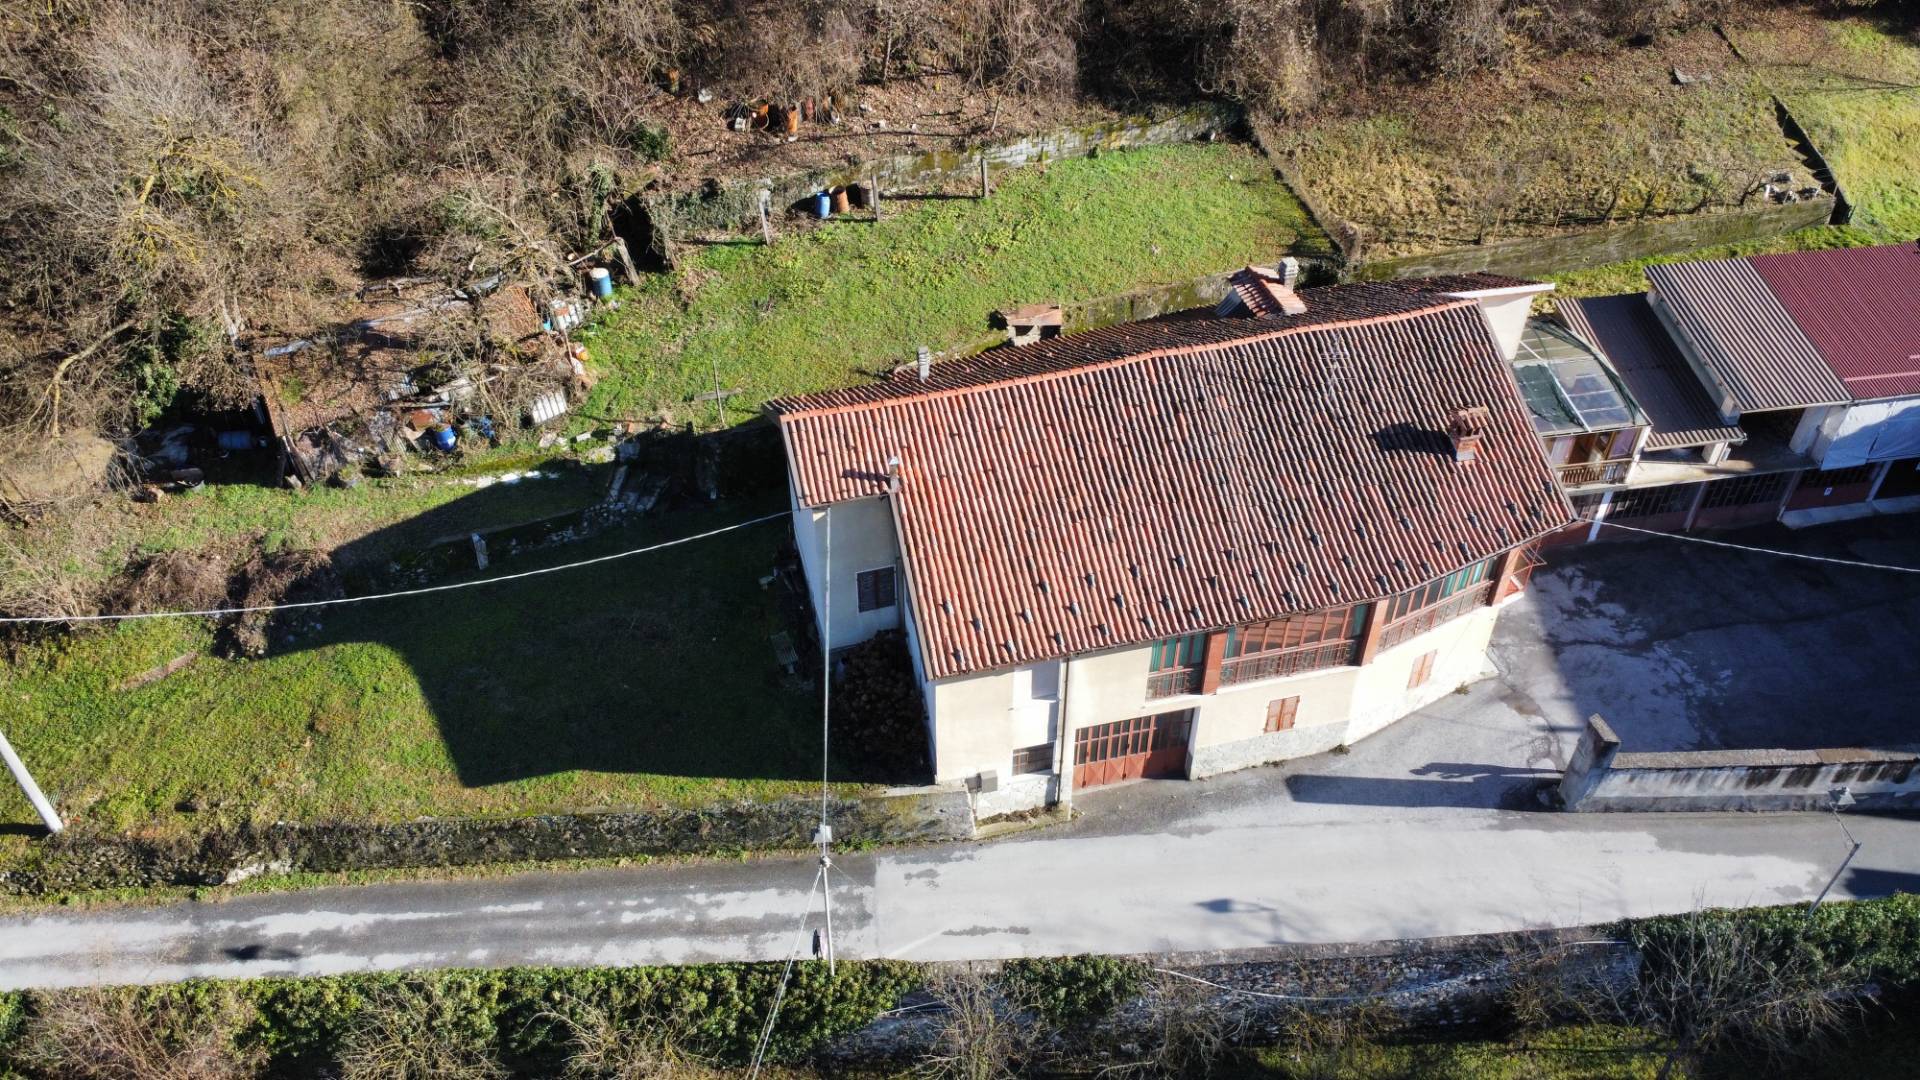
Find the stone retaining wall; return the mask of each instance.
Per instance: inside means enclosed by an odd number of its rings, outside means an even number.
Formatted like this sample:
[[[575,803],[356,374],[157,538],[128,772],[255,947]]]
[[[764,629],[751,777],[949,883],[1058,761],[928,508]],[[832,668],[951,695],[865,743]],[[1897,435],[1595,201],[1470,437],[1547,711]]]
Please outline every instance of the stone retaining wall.
[[[1639,258],[1758,239],[1827,224],[1835,212],[1834,198],[1823,196],[1805,201],[1651,219],[1624,224],[1391,258],[1369,259],[1363,254],[1348,267],[1348,276],[1357,279],[1390,279],[1453,274],[1484,270],[1522,277],[1539,277]]]
[[[820,812],[817,799],[791,800],[631,812],[493,819],[434,819],[388,823],[273,823],[213,829],[192,838],[150,839],[71,830],[43,840],[23,866],[0,874],[0,888],[22,896],[106,888],[233,883],[263,873],[316,872],[465,866],[478,864],[806,848],[811,843]],[[956,787],[915,789],[831,803],[830,814],[837,844],[939,841],[971,838],[975,821],[965,790]]]
[[[1564,808],[1578,812],[1635,811],[1764,811],[1842,809],[1882,809],[1920,805],[1920,756],[1867,749],[1750,750],[1655,753],[1622,753],[1618,737],[1601,717],[1592,716],[1560,785]],[[1841,788],[1847,792],[1846,805],[1836,807],[1831,794]]]

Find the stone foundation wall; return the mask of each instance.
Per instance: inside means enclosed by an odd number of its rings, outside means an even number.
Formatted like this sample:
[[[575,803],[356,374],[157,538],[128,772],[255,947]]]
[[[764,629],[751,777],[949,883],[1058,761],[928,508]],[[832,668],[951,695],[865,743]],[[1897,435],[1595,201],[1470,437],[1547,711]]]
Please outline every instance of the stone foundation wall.
[[[26,864],[0,874],[0,890],[26,895],[109,888],[232,883],[264,873],[445,867],[537,861],[807,848],[811,843],[820,813],[817,800],[793,799],[770,802],[585,815],[554,815],[505,819],[452,819],[386,823],[277,823],[216,829],[194,837],[158,840],[71,830],[41,841]],[[830,816],[837,844],[941,841],[972,838],[975,818],[964,789],[929,788],[832,802]]]
[[[1190,778],[1198,779],[1221,773],[1327,752],[1346,742],[1350,725],[1346,723],[1335,723],[1264,734],[1257,737],[1195,748],[1190,765]]]

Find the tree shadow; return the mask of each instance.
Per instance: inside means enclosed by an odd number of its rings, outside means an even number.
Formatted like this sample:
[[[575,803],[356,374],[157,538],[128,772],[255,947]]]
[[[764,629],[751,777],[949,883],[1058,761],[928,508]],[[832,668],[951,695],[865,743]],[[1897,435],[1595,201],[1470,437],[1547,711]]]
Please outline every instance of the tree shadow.
[[[402,659],[430,711],[462,786],[479,787],[583,771],[655,775],[668,792],[695,780],[803,781],[820,776],[817,651],[782,494],[765,479],[717,485],[696,458],[630,463],[628,474],[665,479],[656,509],[616,511],[604,500],[575,513],[526,521],[526,487],[546,480],[498,483],[335,550],[336,595],[480,582],[600,558],[592,565],[419,595],[277,614],[267,628],[267,655],[276,659],[359,642],[379,644]],[[322,735],[350,720],[377,738],[384,726],[358,723],[364,713],[406,713],[412,687],[342,685],[338,702],[313,702],[309,729]],[[866,780],[859,768],[836,762],[835,780]],[[366,754],[419,752],[396,737],[394,751],[368,744]],[[472,537],[479,531],[489,562],[480,570]],[[700,487],[728,490],[710,503]],[[673,545],[637,555],[623,553],[662,543]],[[354,670],[342,659],[343,680]]]

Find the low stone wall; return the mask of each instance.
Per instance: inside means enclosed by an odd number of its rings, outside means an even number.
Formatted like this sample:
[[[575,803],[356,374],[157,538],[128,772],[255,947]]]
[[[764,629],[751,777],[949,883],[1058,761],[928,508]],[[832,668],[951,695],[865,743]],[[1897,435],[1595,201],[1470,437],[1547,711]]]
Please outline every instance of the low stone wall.
[[[1200,106],[1165,115],[1137,116],[1045,132],[984,146],[931,150],[870,160],[851,166],[711,183],[703,190],[647,199],[643,205],[658,235],[661,225],[672,238],[712,231],[731,231],[757,222],[759,189],[769,189],[776,214],[821,190],[878,179],[884,196],[888,190],[914,190],[977,178],[980,158],[985,157],[990,174],[1029,165],[1111,149],[1184,143],[1234,131],[1244,124],[1242,111],[1223,104]]]
[[[1575,812],[1638,811],[1767,811],[1820,810],[1834,806],[1832,792],[1844,788],[1852,801],[1838,809],[1880,809],[1920,806],[1920,756],[1867,749],[1750,750],[1658,753],[1622,753],[1618,738],[1602,718],[1592,716],[1561,783],[1563,806]]]
[[[1348,276],[1358,279],[1382,279],[1432,276],[1484,270],[1523,277],[1538,277],[1656,255],[1758,239],[1827,224],[1835,212],[1834,198],[1825,196],[1805,201],[1653,219],[1544,236],[1455,248],[1417,255],[1371,259],[1362,254],[1348,266]]]
[[[435,819],[389,823],[273,823],[214,829],[195,837],[160,840],[70,830],[40,842],[27,864],[0,874],[0,888],[23,896],[105,888],[232,883],[264,873],[443,867],[556,860],[796,849],[811,845],[821,805],[811,798],[651,811],[495,819]],[[830,815],[837,844],[939,841],[972,838],[975,819],[964,789],[936,786],[831,802]]]

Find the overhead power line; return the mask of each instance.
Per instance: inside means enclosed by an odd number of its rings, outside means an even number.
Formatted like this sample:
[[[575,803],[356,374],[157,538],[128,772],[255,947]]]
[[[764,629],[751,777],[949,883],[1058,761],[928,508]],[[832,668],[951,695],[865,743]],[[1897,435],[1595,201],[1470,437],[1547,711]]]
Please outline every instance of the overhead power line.
[[[777,512],[698,534],[565,564],[486,578],[362,596],[239,607],[194,610],[90,615],[0,617],[0,624],[105,622],[163,618],[208,617],[336,606],[354,603],[416,596],[498,584],[600,564],[660,550],[720,535],[787,516],[785,512]]]
[[[1618,524],[1610,520],[1581,517],[1581,521],[1630,532],[1662,537],[1733,550],[1867,569],[1872,569],[1920,575],[1920,568],[1876,563],[1736,544],[1689,535],[1664,532]]]

